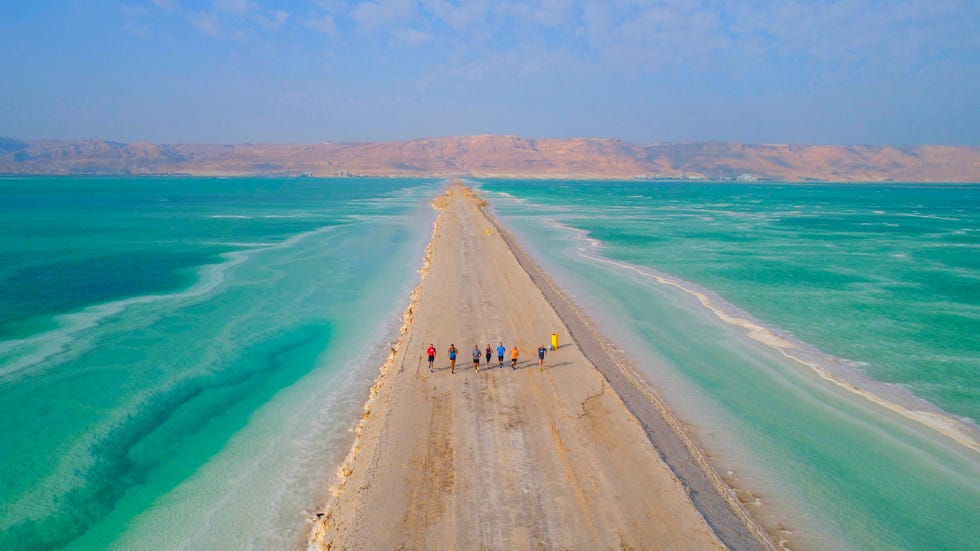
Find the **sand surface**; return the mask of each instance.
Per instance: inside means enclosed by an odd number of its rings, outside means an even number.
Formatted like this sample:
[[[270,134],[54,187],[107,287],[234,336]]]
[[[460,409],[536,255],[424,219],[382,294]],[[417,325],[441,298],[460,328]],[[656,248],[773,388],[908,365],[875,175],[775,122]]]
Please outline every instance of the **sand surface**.
[[[738,507],[668,417],[664,418],[661,404],[610,350],[582,313],[573,307],[483,208],[483,202],[463,186],[453,185],[434,204],[440,209],[420,286],[414,293],[399,342],[372,391],[355,444],[329,500],[311,532],[311,547],[322,549],[642,549],[753,549],[770,547],[768,541]],[[496,352],[489,368],[482,357],[479,373],[473,369],[472,348],[496,347],[502,340],[508,349],[504,368],[497,367]],[[539,370],[536,348],[548,344],[552,333],[559,333],[560,348],[547,354],[543,371]],[[452,342],[460,351],[455,374],[450,372],[447,350]],[[438,351],[434,370],[430,373],[424,353],[431,342]],[[516,343],[521,353],[516,371],[510,367],[509,351]]]

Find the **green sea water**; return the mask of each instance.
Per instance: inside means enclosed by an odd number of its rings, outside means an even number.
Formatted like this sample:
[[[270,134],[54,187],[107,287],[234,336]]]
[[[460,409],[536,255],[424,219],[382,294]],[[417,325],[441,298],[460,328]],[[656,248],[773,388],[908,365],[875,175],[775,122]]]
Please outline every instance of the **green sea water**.
[[[755,513],[783,526],[789,544],[824,549],[974,549],[980,520],[980,462],[976,451],[909,417],[871,402],[929,412],[956,424],[975,441],[980,409],[980,185],[713,184],[681,182],[596,182],[480,181],[496,211],[540,261],[631,357],[692,429],[731,482],[756,494]],[[773,337],[786,346],[766,344]]]
[[[434,214],[426,204],[442,183],[416,180],[0,178],[0,410],[5,421],[0,440],[0,549],[282,549],[303,546],[309,509],[318,504],[349,444],[349,433],[417,270]],[[917,407],[916,395],[954,416],[977,419],[977,307],[978,186],[795,186],[664,183],[495,181],[482,183],[497,210],[539,260],[627,351],[695,432],[732,482],[752,490],[791,543],[823,549],[972,549],[980,519],[977,454],[905,417],[876,406],[750,338],[693,299],[689,289],[709,294],[729,311],[830,357],[813,356],[842,376],[869,374],[868,389],[889,400]]]
[[[442,183],[423,180],[219,179],[197,178],[0,178],[0,415],[0,549],[283,549],[303,544],[308,526],[304,517],[323,500],[335,467],[348,451],[351,427],[413,285],[435,214],[427,203]]]

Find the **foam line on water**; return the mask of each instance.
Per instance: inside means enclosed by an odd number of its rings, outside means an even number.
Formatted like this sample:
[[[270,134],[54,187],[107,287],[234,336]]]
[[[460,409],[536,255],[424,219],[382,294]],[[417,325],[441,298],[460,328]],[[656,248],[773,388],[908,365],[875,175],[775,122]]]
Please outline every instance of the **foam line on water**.
[[[811,369],[820,377],[875,404],[921,424],[980,454],[980,443],[977,426],[968,420],[952,416],[929,402],[915,395],[904,386],[886,383],[872,379],[843,360],[822,352],[812,345],[782,335],[753,318],[750,314],[729,303],[713,292],[690,282],[660,272],[654,269],[614,260],[601,255],[602,242],[589,236],[587,231],[572,227],[547,218],[546,223],[569,233],[587,245],[576,248],[579,255],[588,261],[638,275],[644,279],[675,288],[697,299],[700,304],[724,323],[744,330],[747,337],[776,351],[786,358]],[[879,387],[896,396],[891,400],[870,387]]]
[[[357,328],[346,326],[340,340],[344,346],[330,354],[329,364],[339,363],[346,367],[333,375],[327,370],[314,370],[290,389],[281,393],[251,417],[250,426],[232,439],[223,451],[175,489],[152,512],[134,520],[133,527],[110,548],[127,549],[137,546],[195,549],[221,547],[252,548],[260,536],[265,548],[289,548],[306,532],[306,524],[294,514],[300,512],[303,518],[314,516],[313,506],[321,497],[317,488],[327,488],[333,473],[323,466],[339,463],[351,437],[348,420],[354,419],[372,375],[390,351],[391,342],[402,321],[398,314],[402,307],[398,302],[381,301],[385,306],[380,323],[368,323]],[[254,445],[255,431],[276,435],[258,450]],[[179,524],[193,526],[174,540],[169,527]],[[407,294],[412,281],[407,279],[398,286],[402,292],[393,294],[400,297]],[[418,268],[416,254],[407,257],[412,267]],[[278,512],[278,520],[269,517],[270,506]]]
[[[95,327],[108,318],[118,315],[131,307],[167,301],[174,301],[200,298],[212,293],[224,280],[226,272],[248,260],[252,255],[265,251],[290,247],[308,237],[325,233],[340,226],[331,225],[292,236],[276,244],[223,253],[219,256],[225,261],[220,263],[205,265],[199,269],[197,281],[184,290],[172,293],[143,295],[91,306],[80,311],[56,316],[58,328],[22,339],[0,341],[0,357],[10,359],[0,364],[0,383],[7,383],[13,377],[35,366],[39,366],[49,359],[67,351],[80,333]]]
[[[301,386],[276,397],[269,405],[253,415],[253,425],[245,430],[279,434],[260,442],[262,447],[256,447],[256,436],[248,432],[235,435],[222,452],[171,492],[158,509],[135,520],[135,529],[126,532],[111,548],[129,549],[138,544],[183,549],[202,549],[228,545],[248,548],[258,535],[273,548],[288,548],[306,533],[307,525],[302,519],[314,517],[313,504],[320,498],[318,488],[327,488],[334,473],[323,466],[341,462],[353,430],[348,420],[355,418],[361,405],[361,391],[390,349],[389,339],[397,327],[397,316],[385,314],[386,322],[367,335],[377,335],[364,341],[359,350],[356,346],[338,354],[334,359],[348,368],[332,375],[325,372],[311,373],[299,382]],[[278,511],[292,519],[287,526],[277,525],[267,510]],[[167,526],[186,525],[191,527],[175,539]],[[236,527],[242,521],[253,523],[247,531]],[[278,400],[288,401],[290,405],[274,404]],[[279,415],[289,409],[287,416]]]
[[[101,478],[137,478],[143,474],[139,469],[128,471],[126,451],[139,444],[141,436],[151,433],[183,404],[207,392],[236,386],[240,381],[223,377],[219,380],[212,379],[209,364],[217,360],[205,355],[194,369],[182,369],[177,376],[140,394],[131,396],[96,427],[81,434],[48,475],[30,491],[13,503],[5,504],[0,520],[0,531],[23,532],[42,531],[32,527],[52,521],[58,526],[66,517],[68,508],[72,509],[72,525],[84,528],[106,513],[98,504],[91,506],[93,492],[116,491],[97,482]],[[212,474],[208,483],[213,491],[191,496],[206,516],[184,518],[189,525],[200,526],[200,521],[218,526],[234,526],[226,518],[230,501],[242,503],[233,496],[253,491],[248,482],[258,470],[275,470],[265,458],[274,444],[270,441],[261,447],[254,447],[252,442],[238,446],[239,456],[257,454],[265,466],[242,463],[247,467],[243,471],[210,469]],[[330,357],[346,366],[340,387],[353,389],[366,381],[365,372],[387,348],[378,344],[382,336],[391,333],[396,319],[393,308],[390,320],[381,326],[370,325],[376,331],[366,339],[345,340],[345,348],[355,352]],[[323,374],[316,376],[317,398],[306,408],[297,409],[296,417],[304,419],[331,400],[350,400],[324,384]],[[283,249],[315,234],[323,234],[346,225],[323,228],[295,236],[272,247],[235,253],[238,265],[261,250]],[[279,459],[293,462],[302,459],[307,467],[317,467],[324,455],[297,458],[306,447],[283,441],[279,447],[293,446],[295,453],[288,455],[277,449]],[[292,471],[285,480],[295,485],[308,484],[313,468]],[[285,499],[285,495],[276,495],[285,485],[268,486],[263,493],[263,512],[271,499]],[[319,239],[301,247],[293,247],[276,256],[293,256],[299,251],[325,249]],[[340,429],[337,437],[325,422],[320,430],[336,441],[344,441],[345,429]],[[265,533],[279,535],[282,530],[270,524]],[[319,451],[325,450],[321,433],[315,439]],[[234,454],[223,466],[238,464]],[[210,536],[198,529],[197,537],[213,540]],[[267,515],[254,513],[255,517],[269,523]],[[166,525],[152,534],[168,534]],[[199,546],[189,543],[183,548],[202,548],[214,545]],[[352,343],[363,342],[360,354]],[[163,542],[163,548],[174,544],[174,539]],[[117,469],[126,476],[112,476]],[[185,511],[185,507],[177,503],[176,510]],[[227,271],[230,260],[220,265]],[[213,497],[221,497],[212,504]],[[303,479],[294,482],[291,477]]]

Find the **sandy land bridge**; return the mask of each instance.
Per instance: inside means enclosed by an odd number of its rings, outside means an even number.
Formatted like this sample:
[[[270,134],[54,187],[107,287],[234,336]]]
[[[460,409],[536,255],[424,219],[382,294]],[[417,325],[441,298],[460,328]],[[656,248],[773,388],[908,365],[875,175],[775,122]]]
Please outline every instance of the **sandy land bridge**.
[[[638,381],[630,368],[486,211],[483,201],[456,183],[433,203],[440,209],[420,286],[414,293],[398,345],[371,393],[352,453],[340,470],[340,479],[311,533],[311,546],[321,549],[766,549],[772,545],[724,489],[651,392]],[[473,347],[497,346],[502,340],[509,350],[503,369],[495,359],[476,373],[471,360]],[[547,354],[544,371],[539,370],[535,349],[557,331],[564,345]],[[438,351],[434,372],[430,372],[423,352],[432,342]],[[452,342],[460,351],[455,374],[450,372],[447,350]],[[510,367],[509,351],[516,344],[521,352],[516,371]]]

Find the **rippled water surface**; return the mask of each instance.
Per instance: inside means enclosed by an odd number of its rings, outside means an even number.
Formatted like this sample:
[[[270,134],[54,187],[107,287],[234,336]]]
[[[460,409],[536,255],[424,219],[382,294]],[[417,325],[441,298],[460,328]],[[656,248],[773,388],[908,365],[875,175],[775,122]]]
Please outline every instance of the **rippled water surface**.
[[[434,215],[428,203],[441,183],[421,180],[219,179],[193,178],[0,178],[0,417],[0,549],[141,549],[290,548],[306,538],[305,510],[318,505],[349,442],[348,433],[411,287],[417,283],[418,268]]]
[[[546,267],[630,354],[675,410],[688,420],[734,484],[750,488],[790,541],[823,548],[959,549],[975,546],[975,528],[980,525],[980,481],[975,423],[980,417],[980,185],[715,184],[680,182],[600,182],[480,181],[496,210]]]

